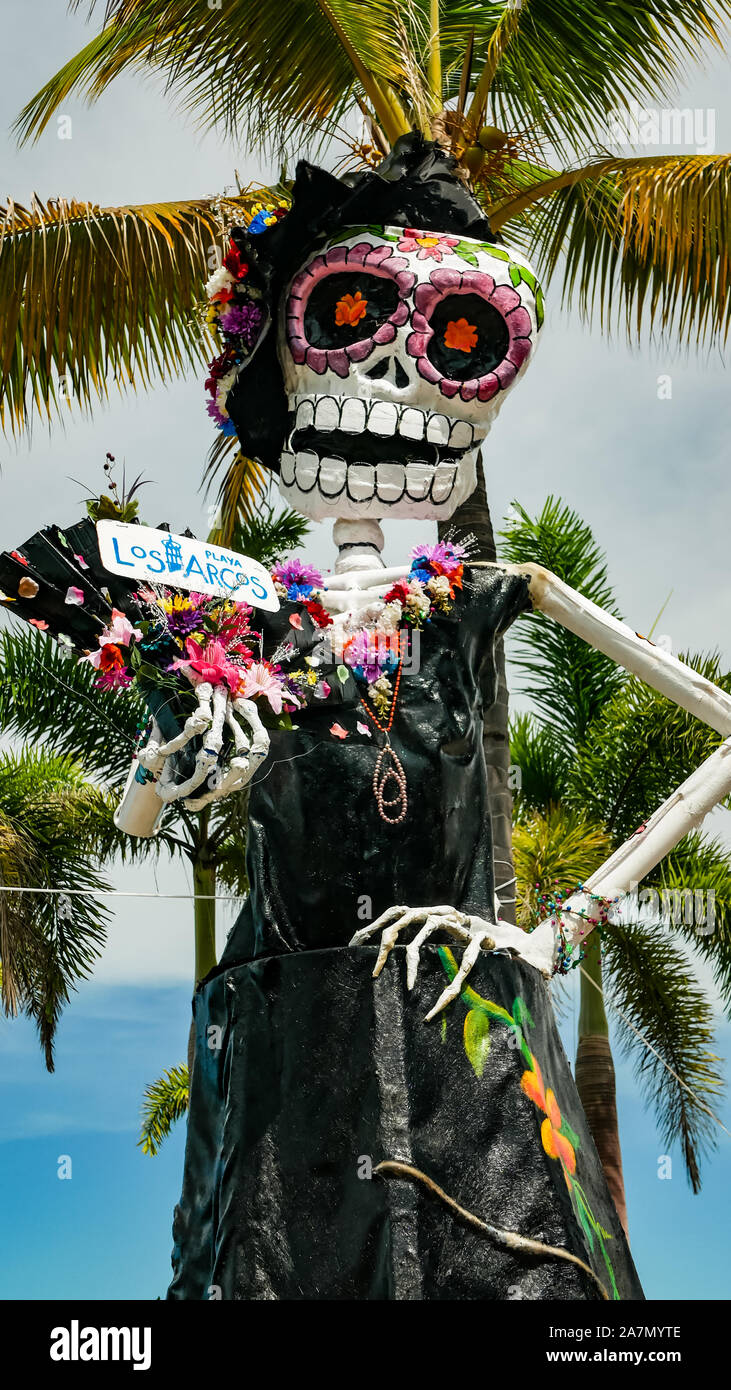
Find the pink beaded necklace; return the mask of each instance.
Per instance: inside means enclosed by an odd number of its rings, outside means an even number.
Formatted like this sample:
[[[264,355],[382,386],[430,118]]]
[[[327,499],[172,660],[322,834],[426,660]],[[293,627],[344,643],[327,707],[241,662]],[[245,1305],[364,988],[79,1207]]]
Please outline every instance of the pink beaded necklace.
[[[379,752],[373,776],[373,790],[380,817],[386,824],[395,825],[401,822],[405,818],[408,806],[406,776],[401,761],[391,745],[389,736],[394,720],[402,672],[402,663],[399,662],[388,722],[382,725],[370,708],[364,697],[360,696],[360,701],[366,713],[380,733],[384,735],[385,741]],[[391,797],[385,797],[386,786],[391,779],[396,785],[396,795]]]

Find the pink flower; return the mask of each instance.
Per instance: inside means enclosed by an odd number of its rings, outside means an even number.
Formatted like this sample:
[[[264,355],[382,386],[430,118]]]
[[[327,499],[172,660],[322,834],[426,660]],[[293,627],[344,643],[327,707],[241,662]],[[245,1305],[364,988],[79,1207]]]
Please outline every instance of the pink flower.
[[[205,682],[215,685],[227,685],[231,692],[237,695],[241,693],[242,669],[228,660],[225,649],[219,641],[210,641],[204,647],[189,636],[185,643],[187,659],[175,659],[170,669],[183,670],[194,685]]]
[[[67,590],[64,602],[70,605],[80,606],[84,604],[85,600],[85,596],[83,590],[75,586],[70,586]]]
[[[283,687],[266,662],[254,662],[245,671],[242,693],[245,698],[254,698],[261,696],[267,698],[274,714],[280,714],[282,709]]]
[[[134,627],[125,614],[113,608],[111,622],[99,640],[101,645],[111,642],[120,645],[129,646],[132,637],[139,641],[143,635],[140,629]]]
[[[413,229],[405,229],[402,239],[398,243],[398,251],[416,253],[418,259],[423,260],[432,259],[440,263],[443,256],[451,253],[452,248],[459,244],[459,238],[443,235],[438,233]]]

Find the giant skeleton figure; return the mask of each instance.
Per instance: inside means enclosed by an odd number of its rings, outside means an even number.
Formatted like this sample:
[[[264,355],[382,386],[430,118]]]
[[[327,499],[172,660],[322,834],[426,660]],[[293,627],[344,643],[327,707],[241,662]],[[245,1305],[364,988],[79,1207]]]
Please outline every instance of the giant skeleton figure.
[[[173,1298],[594,1298],[597,1279],[612,1298],[642,1296],[553,1024],[544,982],[596,924],[599,901],[626,894],[731,788],[731,740],[727,740],[567,904],[561,933],[549,920],[529,934],[498,919],[481,730],[484,709],[496,698],[495,641],[522,611],[546,613],[722,734],[731,735],[731,698],[538,566],[467,563],[459,612],[431,622],[421,635],[420,668],[402,679],[389,728],[366,722],[358,691],[303,713],[293,733],[272,735],[267,762],[239,754],[239,781],[250,778],[249,898],[219,965],[198,988],[185,1184],[176,1217]],[[527,368],[539,330],[533,274],[522,255],[498,243],[446,155],[416,138],[400,142],[381,170],[344,182],[301,164],[290,214],[256,240],[235,232],[258,277],[270,321],[227,401],[245,450],[277,471],[285,501],[313,520],[334,517],[338,558],[323,598],[338,630],[373,616],[408,565],[383,568],[381,519],[446,520],[473,490],[485,439],[505,396]],[[393,751],[388,796],[374,799],[373,767],[384,747]],[[477,1233],[445,1204],[444,1192],[501,1233]],[[481,1018],[491,1019],[491,1050],[462,1046]],[[368,309],[338,324],[335,307],[347,295]],[[322,660],[318,636],[305,621],[300,650]],[[287,630],[285,604],[269,632],[273,647]],[[449,342],[449,328],[462,321],[471,336]]]

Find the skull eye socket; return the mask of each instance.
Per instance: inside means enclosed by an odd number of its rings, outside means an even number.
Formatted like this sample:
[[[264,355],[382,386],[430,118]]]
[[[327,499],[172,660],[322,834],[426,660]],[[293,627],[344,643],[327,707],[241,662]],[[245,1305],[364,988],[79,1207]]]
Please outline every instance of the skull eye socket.
[[[510,334],[505,320],[499,311],[477,294],[451,294],[439,301],[430,318],[432,334],[427,350],[427,357],[441,375],[457,381],[479,378],[492,372],[506,357],[510,346]]]
[[[304,330],[308,343],[314,347],[328,350],[346,346],[370,338],[396,311],[399,301],[398,287],[394,279],[352,271],[327,275],[315,285],[309,296],[304,314]]]

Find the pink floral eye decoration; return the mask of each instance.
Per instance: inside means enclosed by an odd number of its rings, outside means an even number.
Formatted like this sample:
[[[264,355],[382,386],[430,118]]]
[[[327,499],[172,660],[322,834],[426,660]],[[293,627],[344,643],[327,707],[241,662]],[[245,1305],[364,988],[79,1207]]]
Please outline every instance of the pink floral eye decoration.
[[[352,363],[364,361],[377,347],[394,341],[398,329],[409,321],[408,298],[416,280],[404,258],[396,255],[393,247],[360,242],[351,247],[335,246],[311,261],[293,282],[287,305],[287,340],[294,362],[300,365],[305,363],[319,376],[330,370],[343,379],[347,377]]]
[[[497,285],[490,274],[474,270],[463,271],[441,268],[430,273],[429,281],[419,285],[414,295],[413,330],[407,341],[407,351],[415,360],[421,377],[437,386],[444,397],[486,402],[510,386],[532,350],[532,320],[516,289],[509,285]]]

